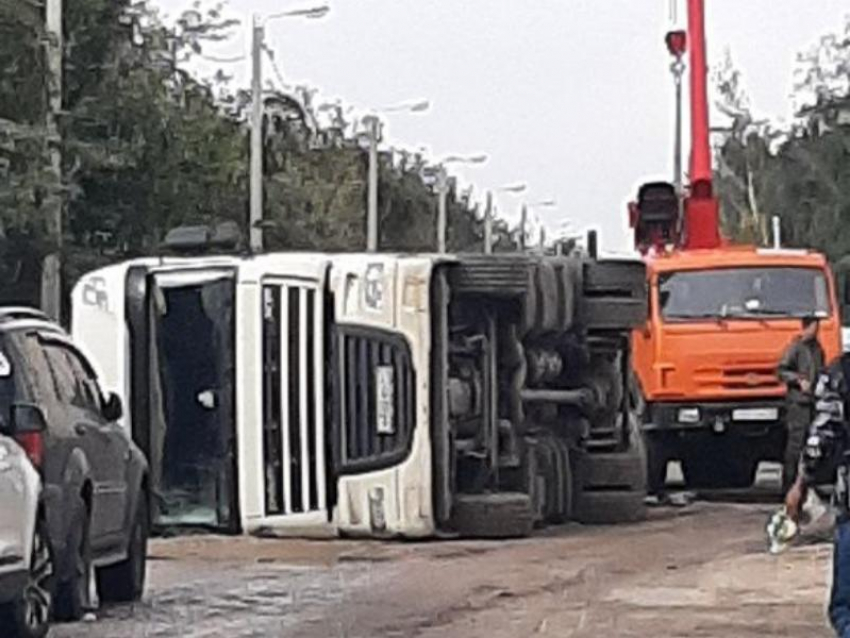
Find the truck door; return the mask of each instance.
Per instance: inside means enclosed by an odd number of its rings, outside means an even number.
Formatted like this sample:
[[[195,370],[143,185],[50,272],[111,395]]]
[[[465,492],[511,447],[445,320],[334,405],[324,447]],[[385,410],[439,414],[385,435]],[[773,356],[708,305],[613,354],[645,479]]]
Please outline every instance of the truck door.
[[[235,270],[231,267],[199,263],[181,267],[131,268],[127,277],[127,322],[130,334],[129,365],[130,381],[128,407],[133,426],[133,437],[149,460],[152,497],[152,522],[157,528],[180,527],[200,527],[232,532],[238,529],[235,469],[235,419],[233,410],[235,343],[234,334]]]

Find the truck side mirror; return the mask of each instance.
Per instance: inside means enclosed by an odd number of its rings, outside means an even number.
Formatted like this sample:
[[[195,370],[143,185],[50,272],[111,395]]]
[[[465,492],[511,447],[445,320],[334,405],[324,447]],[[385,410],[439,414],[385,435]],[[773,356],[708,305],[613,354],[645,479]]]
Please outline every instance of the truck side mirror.
[[[123,415],[123,405],[119,395],[110,392],[102,408],[102,415],[107,421],[112,422],[119,420]]]

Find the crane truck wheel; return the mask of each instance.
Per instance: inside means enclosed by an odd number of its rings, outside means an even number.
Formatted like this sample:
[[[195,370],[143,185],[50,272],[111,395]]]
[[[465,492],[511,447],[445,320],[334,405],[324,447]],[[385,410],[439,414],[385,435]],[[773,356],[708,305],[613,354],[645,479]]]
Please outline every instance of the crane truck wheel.
[[[733,459],[718,457],[720,455],[708,455],[700,457],[695,455],[683,459],[682,468],[686,484],[691,488],[714,489],[737,489],[751,487],[754,481],[759,460],[747,456],[743,458]]]
[[[658,494],[664,490],[666,484],[667,466],[672,457],[670,445],[661,434],[646,432],[643,435],[643,440],[646,451],[647,461],[647,489],[650,494]]]

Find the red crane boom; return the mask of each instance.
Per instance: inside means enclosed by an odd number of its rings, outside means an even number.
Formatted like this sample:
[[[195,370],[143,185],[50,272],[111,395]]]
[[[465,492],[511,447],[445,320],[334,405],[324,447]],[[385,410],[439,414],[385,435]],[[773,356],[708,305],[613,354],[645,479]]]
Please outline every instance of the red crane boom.
[[[709,136],[710,129],[708,99],[704,0],[688,0],[688,25],[690,42],[691,82],[691,132],[690,191],[685,201],[684,238],[684,249],[711,249],[721,246],[719,222],[719,203],[713,192],[712,161]]]

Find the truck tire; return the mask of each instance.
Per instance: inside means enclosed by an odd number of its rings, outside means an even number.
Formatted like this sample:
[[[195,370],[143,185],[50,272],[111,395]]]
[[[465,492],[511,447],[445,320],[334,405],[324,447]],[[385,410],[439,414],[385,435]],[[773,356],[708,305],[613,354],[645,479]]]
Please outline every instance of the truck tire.
[[[535,445],[536,449],[536,470],[543,483],[545,496],[540,524],[560,524],[566,522],[571,517],[573,492],[572,479],[569,457],[569,450],[566,442],[554,436],[548,435],[539,438]]]
[[[647,458],[645,446],[635,424],[632,420],[629,425],[628,448],[621,452],[595,453],[575,451],[573,456],[574,478],[574,496],[573,500],[575,517],[579,522],[590,524],[612,524],[642,520],[646,515],[647,471]]]
[[[685,481],[689,488],[704,489],[738,489],[751,487],[754,482],[758,461],[749,456],[737,459],[724,458],[722,454],[706,454],[701,456],[688,456],[682,460],[682,469]]]
[[[590,525],[607,525],[636,522],[646,519],[646,507],[644,495],[633,492],[584,492],[577,504],[576,519],[580,523]]]
[[[645,322],[648,315],[646,273],[644,264],[638,261],[586,261],[584,265],[583,292],[579,315],[580,323],[590,330],[630,330]]]
[[[647,490],[649,494],[656,495],[664,491],[666,484],[667,465],[671,458],[673,458],[670,444],[659,433],[643,432],[643,438],[647,456]]]
[[[512,492],[477,494],[459,494],[455,496],[453,512],[453,527],[461,536],[471,538],[491,538],[496,539],[525,537],[531,533],[534,523],[534,514],[532,501],[528,494]]]
[[[511,298],[523,296],[529,288],[530,260],[525,255],[504,254],[502,255],[465,255],[461,257],[457,266],[452,269],[451,288],[456,293],[494,296],[502,298]]]

